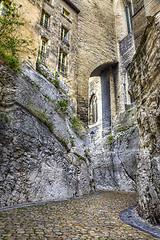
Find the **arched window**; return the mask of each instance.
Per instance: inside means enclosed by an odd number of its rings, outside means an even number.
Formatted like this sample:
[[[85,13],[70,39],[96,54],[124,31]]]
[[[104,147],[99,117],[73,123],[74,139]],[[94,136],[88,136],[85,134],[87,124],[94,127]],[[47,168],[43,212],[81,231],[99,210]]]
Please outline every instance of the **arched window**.
[[[89,121],[90,119],[89,123],[92,124],[97,122],[98,118],[97,103],[97,99],[95,95],[93,94],[90,99],[90,116]]]

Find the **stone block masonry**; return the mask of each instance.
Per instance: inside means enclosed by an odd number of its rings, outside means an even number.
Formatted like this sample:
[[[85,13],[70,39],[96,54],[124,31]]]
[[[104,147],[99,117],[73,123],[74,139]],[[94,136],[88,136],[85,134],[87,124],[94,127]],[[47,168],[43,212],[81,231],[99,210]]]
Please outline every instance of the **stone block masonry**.
[[[109,0],[108,2],[101,0],[97,1],[93,0],[94,1],[82,0],[78,1],[72,0],[76,6],[78,6],[80,10],[78,17],[78,62],[77,66],[78,68],[77,82],[78,90],[77,88],[78,98],[78,113],[82,119],[86,122],[88,122],[87,110],[88,106],[88,82],[92,72],[99,66],[105,63],[109,63],[113,62],[117,60],[116,32],[115,31],[115,21],[113,7],[113,1]]]

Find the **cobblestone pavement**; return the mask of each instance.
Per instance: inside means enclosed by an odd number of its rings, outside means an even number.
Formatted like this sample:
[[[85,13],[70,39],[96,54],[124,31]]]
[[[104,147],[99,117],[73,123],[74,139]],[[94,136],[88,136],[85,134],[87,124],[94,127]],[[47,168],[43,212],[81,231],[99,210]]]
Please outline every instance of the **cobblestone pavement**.
[[[120,211],[124,210],[124,209],[136,204],[136,199],[135,194],[131,193],[117,192],[102,192],[102,193],[85,198],[51,203],[48,203],[26,207],[18,208],[0,212],[0,240],[11,240],[15,239],[20,240],[34,239],[55,240],[60,240],[93,239],[99,239],[103,240],[111,239],[118,240],[125,239],[129,240],[142,239],[157,239],[150,235],[140,231],[122,222],[119,216]]]

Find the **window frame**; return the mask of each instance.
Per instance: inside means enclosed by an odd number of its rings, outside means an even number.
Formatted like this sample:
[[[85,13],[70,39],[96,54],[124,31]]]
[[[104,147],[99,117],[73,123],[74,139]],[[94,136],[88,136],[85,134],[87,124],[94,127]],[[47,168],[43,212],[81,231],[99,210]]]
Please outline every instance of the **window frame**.
[[[68,11],[64,8],[63,7],[62,15],[66,17],[68,20],[70,15],[69,11]]]
[[[49,22],[50,16],[43,10],[42,10],[40,22],[40,25],[44,27],[46,29],[50,28],[49,27]],[[47,19],[47,25],[46,22],[46,17]]]
[[[65,27],[62,25],[61,27],[61,31],[60,35],[61,41],[62,41],[67,44],[68,43],[69,35],[69,30]]]
[[[61,49],[60,49],[59,53],[58,68],[58,72],[62,73],[62,74],[66,75],[67,71],[67,53],[65,52]],[[64,63],[63,61],[64,59]]]
[[[129,4],[125,6],[126,18],[127,26],[128,34],[132,32],[133,30],[133,23],[132,18],[133,14],[132,11],[132,5],[130,2]]]
[[[98,107],[97,98],[95,94],[92,94],[90,98],[89,114],[89,123],[92,124],[96,124],[98,121]]]
[[[39,51],[38,58],[41,62],[45,63],[46,57],[47,42],[47,40],[46,39],[42,37],[41,40],[40,47]],[[45,43],[44,45],[42,44]],[[44,50],[43,48],[44,46]]]

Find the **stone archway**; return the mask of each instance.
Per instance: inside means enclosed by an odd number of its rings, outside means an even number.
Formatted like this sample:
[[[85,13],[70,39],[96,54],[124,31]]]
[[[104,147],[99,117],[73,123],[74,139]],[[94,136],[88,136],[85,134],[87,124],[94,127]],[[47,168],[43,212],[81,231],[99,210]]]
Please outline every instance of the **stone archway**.
[[[101,98],[99,101],[98,106],[100,107],[101,104],[101,115],[102,113],[101,119],[101,123],[100,122],[99,124],[99,128],[102,128],[101,129],[102,133],[102,137],[110,132],[111,130],[112,123],[115,119],[117,112],[117,103],[118,99],[117,92],[117,82],[118,68],[118,64],[116,63],[105,63],[96,68],[91,74],[90,78],[98,77],[99,76],[100,77],[100,81],[99,86],[101,89]],[[94,89],[89,86],[89,91],[94,91],[94,93],[98,95],[98,93],[96,88]],[[91,92],[88,94],[91,95]],[[94,127],[90,128],[92,130],[93,128]]]

